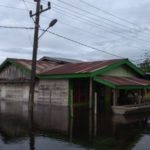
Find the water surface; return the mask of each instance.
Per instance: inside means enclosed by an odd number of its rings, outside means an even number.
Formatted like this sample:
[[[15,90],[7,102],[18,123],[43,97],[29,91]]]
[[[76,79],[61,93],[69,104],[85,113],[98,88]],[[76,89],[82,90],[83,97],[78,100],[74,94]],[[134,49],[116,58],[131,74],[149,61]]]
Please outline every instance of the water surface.
[[[128,115],[130,116],[113,115],[110,113],[100,113],[96,116],[90,111],[85,107],[74,107],[74,117],[72,118],[69,117],[69,112],[67,107],[63,107],[44,105],[36,105],[33,118],[29,115],[28,110],[27,104],[18,103],[2,102],[0,106],[0,150],[47,150],[51,149],[56,150],[85,150],[89,149],[96,150],[149,150],[150,144],[150,115],[148,114]]]

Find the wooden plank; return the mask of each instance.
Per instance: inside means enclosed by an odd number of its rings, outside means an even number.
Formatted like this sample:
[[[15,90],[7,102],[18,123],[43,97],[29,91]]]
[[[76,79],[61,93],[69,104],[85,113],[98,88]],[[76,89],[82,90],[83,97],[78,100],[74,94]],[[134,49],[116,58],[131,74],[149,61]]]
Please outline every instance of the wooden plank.
[[[89,109],[92,109],[92,105],[93,91],[93,82],[91,78],[90,77],[89,90]]]
[[[117,104],[117,93],[116,89],[113,89],[113,106],[116,106]]]

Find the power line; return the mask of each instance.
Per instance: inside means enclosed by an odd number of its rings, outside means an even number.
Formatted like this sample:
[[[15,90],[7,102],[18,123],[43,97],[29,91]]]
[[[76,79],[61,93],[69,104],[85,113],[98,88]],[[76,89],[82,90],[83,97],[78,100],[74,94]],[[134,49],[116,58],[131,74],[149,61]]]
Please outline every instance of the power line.
[[[68,24],[67,23],[60,20],[59,19],[59,23],[60,23],[68,27],[70,27],[81,31],[85,33],[88,33],[89,35],[93,34],[93,36],[100,36],[100,37],[102,36],[92,32],[90,32],[87,30],[79,28],[79,27]],[[107,41],[98,42],[101,44],[109,43],[110,42],[116,42],[114,41],[119,42],[118,40],[120,39],[112,39],[108,40],[108,38],[105,37],[105,39],[107,39]],[[41,15],[45,18],[51,19],[53,19],[44,15]],[[123,44],[123,45],[127,45],[125,44]],[[138,47],[137,47],[138,49],[140,48]],[[122,45],[122,44],[121,44],[121,45]]]
[[[75,13],[76,14],[80,15],[81,16],[82,15],[82,16],[85,16],[87,18],[91,20],[87,20],[91,22],[92,19],[92,22],[93,22],[93,20],[96,21],[96,22],[99,21],[99,19],[95,18],[89,16],[89,12],[88,15],[86,15],[84,14],[84,15],[79,13],[79,12],[71,9],[68,9],[69,8],[63,7],[58,5],[59,5],[53,2],[52,2],[54,4],[54,6],[59,7],[65,9],[65,10]],[[114,30],[114,28],[112,28],[112,26],[114,26],[116,31],[116,25],[111,24],[104,22],[106,25],[108,25],[109,27],[107,27],[107,28],[110,28],[111,30]],[[122,30],[127,31],[129,32],[130,31],[120,27],[117,27],[118,28]],[[80,11],[83,11],[82,9],[80,10],[80,8],[77,7],[75,7],[77,9],[78,8]],[[99,24],[100,26],[102,26],[106,28],[106,26],[102,25]],[[96,17],[97,16],[92,14],[92,16]],[[84,11],[84,13],[86,12],[86,14],[87,14],[87,11]],[[104,17],[101,17],[101,19],[104,19]],[[69,4],[70,7],[70,4]],[[73,6],[71,5],[74,8]],[[68,3],[67,3],[68,4]],[[106,19],[106,18],[105,18]],[[112,22],[111,22],[112,23]],[[110,26],[111,26],[111,27]]]
[[[54,3],[53,2],[54,6],[65,9],[66,10],[71,12],[71,14],[79,15],[81,19],[81,16],[84,16],[84,20],[86,17],[86,21],[88,18],[88,22],[91,22],[95,25],[100,26],[104,28],[106,28],[113,31],[118,32],[120,33],[117,29],[121,29],[121,30],[126,31],[128,32],[129,31],[122,28],[118,27],[117,28],[116,30],[116,27],[116,26],[109,23],[104,22],[105,24],[106,25],[102,25],[96,22],[99,22],[99,19],[88,16],[90,15],[81,14],[77,11],[72,10],[58,5]]]
[[[27,11],[29,12],[30,11],[27,5],[25,0],[22,0],[24,4]],[[35,22],[32,16],[31,19],[33,20],[34,24]],[[33,4],[35,3],[30,2]],[[28,1],[28,3],[29,3],[29,2]]]
[[[107,54],[117,57],[122,58],[124,58],[118,55],[115,55],[111,53],[98,49],[94,47],[88,45],[74,40],[63,36],[56,33],[52,33],[51,31],[51,34],[55,35],[70,41],[76,43],[77,44],[81,44],[79,45],[85,46],[94,50],[96,50]],[[4,26],[0,26],[2,28],[8,28],[21,29],[35,29],[32,27],[12,27],[6,26],[8,27]],[[25,10],[21,8],[20,8],[18,9]]]
[[[33,45],[31,36],[29,32],[27,33],[28,39],[31,45]],[[27,5],[25,0],[22,0],[23,3],[25,7],[28,12],[30,11]],[[33,22],[34,24],[35,22],[33,18],[32,16],[31,18]],[[34,4],[33,2],[32,4]],[[28,3],[29,3],[29,2],[28,1]]]
[[[0,25],[0,28],[7,29],[17,29],[21,30],[19,29],[23,30],[21,29],[28,30],[34,30],[34,27],[29,27],[15,26],[4,26]],[[30,36],[29,34],[28,38],[31,45],[32,45],[32,41]]]
[[[65,2],[61,0],[58,0],[60,2],[73,8],[77,9],[76,9],[91,15],[94,16],[94,17],[97,16],[99,18],[103,19],[103,20],[106,20],[106,21],[116,24],[117,25],[121,26],[121,27],[126,27],[126,28],[129,28],[127,25],[121,24],[120,23],[114,21],[107,18],[106,18],[100,15],[98,15],[87,10],[89,10],[81,9],[81,8],[75,6],[67,2]],[[130,27],[131,28],[131,27]],[[133,28],[132,29],[133,29]]]
[[[116,23],[114,24],[122,26],[129,28],[128,26],[121,24],[120,24],[116,22],[106,18],[99,15],[97,15],[88,11],[75,6],[69,3],[65,2],[61,0],[57,0],[65,4],[66,5],[70,6],[83,12],[90,14],[95,17],[96,16],[103,19],[108,21],[112,23]],[[127,29],[126,30],[122,28],[122,30],[128,31],[128,33],[132,34],[136,34]],[[56,4],[53,2],[53,3],[55,6],[63,8],[69,10],[68,8],[65,8]],[[150,36],[150,34],[142,33],[143,34],[146,36]],[[70,11],[76,13],[74,14],[79,14],[79,13],[72,10]],[[107,25],[112,26],[112,25],[107,23]],[[144,40],[142,39],[140,38],[140,40]],[[104,26],[103,26],[103,27],[107,28]],[[114,30],[114,29],[115,28],[111,29]],[[147,41],[148,43],[150,42],[148,41]],[[90,21],[92,20],[87,20]],[[121,29],[120,26],[119,28]],[[114,31],[117,32],[119,31]],[[93,18],[92,19],[93,21]],[[115,27],[116,29],[116,26]]]
[[[0,5],[0,7],[5,7],[14,9],[25,10],[25,9],[14,7],[4,5]],[[34,4],[34,3],[27,1],[21,0],[28,3]],[[60,1],[67,4],[71,5],[72,7],[74,6],[70,4],[62,1],[60,0],[58,1]],[[75,7],[76,8],[80,9],[81,8]],[[47,0],[43,0],[45,1]],[[142,40],[141,38],[140,40]],[[149,42],[148,40],[147,42]],[[88,11],[87,10],[87,12],[88,12]],[[104,18],[104,17],[103,16],[103,18]],[[106,18],[105,17],[105,19],[106,19]],[[145,33],[144,32],[144,34],[145,34]]]
[[[69,38],[56,33],[49,31],[47,31],[47,32],[52,34],[56,36],[64,39],[70,41],[79,45],[82,45],[83,46],[94,50],[97,51],[107,54],[113,56],[123,59],[124,59],[126,58],[118,55],[115,55],[115,54],[108,52],[104,51],[89,45],[83,43]],[[136,61],[132,60],[130,61],[134,61],[134,62]],[[42,28],[41,30],[43,30]]]
[[[80,28],[80,27],[69,24],[65,23],[67,22],[61,21],[59,18],[59,23],[64,24],[62,25],[68,26],[72,28],[76,29],[80,31],[90,35],[91,37],[91,34],[94,36],[104,37],[103,38],[108,40],[108,38],[102,35],[100,35],[96,33],[94,33],[88,30]],[[53,19],[44,15],[42,15],[43,17],[49,19]]]
[[[142,29],[140,26],[128,20],[121,17],[119,17],[115,15],[112,13],[100,8],[93,5],[89,3],[84,1],[85,0],[81,0],[79,1],[87,5],[88,6],[100,11],[105,13],[111,16],[113,16],[113,17],[118,19],[129,24],[138,28],[138,29]],[[143,34],[149,35],[150,35],[150,34],[146,33]],[[145,30],[149,32],[150,32],[149,30]]]
[[[5,26],[0,26],[0,28],[4,28],[17,29],[22,29],[31,30],[32,29],[33,30],[35,28],[31,27],[21,27],[17,26],[19,27]],[[85,46],[87,45],[80,42],[74,40],[64,37],[60,35],[59,34],[59,38],[61,36],[61,37],[73,42],[77,43],[83,46]],[[92,49],[100,51],[106,53],[104,52],[106,51],[100,50],[99,50],[90,46],[88,46],[88,48],[92,48]],[[120,57],[121,56],[115,55],[112,56]],[[106,52],[108,54],[112,55],[113,54],[109,53]],[[53,34],[54,34],[54,33],[53,32]],[[56,35],[56,34],[55,33],[55,35]],[[58,34],[57,33],[57,35],[58,35]]]
[[[35,5],[34,4],[33,2],[30,2],[26,0],[21,0],[24,1],[25,5],[26,5],[26,9],[17,7],[11,6],[0,4],[0,8],[1,7],[12,9],[24,11],[28,11],[27,7],[28,8],[29,7],[25,4],[28,3]]]
[[[138,25],[134,23],[129,21],[128,20],[117,16],[112,13],[109,12],[105,10],[95,6],[89,3],[84,1],[85,0],[78,0],[81,2],[87,5],[100,11],[112,16],[120,20],[130,24],[139,28],[142,28],[138,26],[136,26]]]
[[[0,28],[11,29],[19,29],[32,30],[34,29],[34,27],[30,27],[18,26],[8,26],[0,25]]]
[[[108,31],[108,27],[98,24],[88,19],[81,17],[81,13],[80,15],[78,12],[71,11],[73,10],[69,11],[69,14],[66,15],[70,15],[74,12],[75,14],[75,15],[73,14],[76,18],[81,19],[82,22],[84,18],[84,21],[85,19],[88,24],[92,22],[92,25],[93,23],[96,27],[100,26],[98,27],[104,28],[106,28],[102,30],[106,30],[105,31],[113,34],[115,34],[111,32],[122,33],[118,31]],[[61,6],[56,5],[58,6],[56,7],[60,7],[64,9],[65,9],[65,10],[61,10],[63,9],[53,7],[55,10],[56,8],[56,11],[60,10],[64,12],[61,13],[66,12],[66,9],[67,8],[65,8]],[[149,44],[149,41],[144,40],[140,38],[135,38],[139,40],[140,40]],[[80,16],[78,16],[76,15],[79,14]],[[130,38],[134,38],[136,37],[132,37]],[[121,35],[116,35],[119,36]],[[121,36],[123,37],[122,34]],[[68,8],[67,10],[68,12]],[[125,38],[127,38],[126,36]]]
[[[119,35],[115,33],[114,32],[116,31],[108,31],[108,28],[104,26],[103,27],[103,29],[102,27],[102,26],[94,22],[95,23],[91,22],[91,20],[84,18],[80,16],[76,15],[73,14],[72,16],[72,12],[69,12],[69,15],[68,12],[65,10],[63,10],[59,8],[55,8],[54,6],[52,7],[56,10],[54,11],[62,11],[59,13],[64,14],[65,14],[65,15],[73,17],[77,20],[79,20],[83,22],[84,19],[86,22],[86,24],[94,24],[97,29],[101,29],[102,28],[102,30],[103,30],[109,33],[110,34],[120,37],[127,39],[133,40],[134,39],[139,41],[139,40],[148,44],[149,44],[149,41],[146,41],[140,38],[141,39],[134,37],[128,37],[130,36],[126,37],[122,35]],[[116,32],[118,33],[119,33],[121,32]],[[148,46],[149,48],[149,45]]]
[[[102,35],[100,35],[96,33],[91,32],[88,30],[87,30],[80,28],[77,26],[72,25],[68,24],[67,23],[60,20],[59,19],[59,23],[60,23],[68,27],[70,27],[85,33],[90,35],[90,37],[92,33],[94,38],[94,36],[96,36],[100,38],[102,37],[108,40],[106,41],[98,42],[102,44],[110,42],[117,42],[121,39],[110,39],[110,40],[106,37]],[[44,15],[41,15],[45,18],[51,19],[53,18],[50,18]],[[139,48],[138,46],[137,48]]]
[[[123,57],[118,55],[112,54],[114,53],[107,52],[105,51],[94,47],[83,43],[72,39],[64,36],[57,33],[52,32],[48,30],[48,31],[45,32],[47,32],[52,34],[56,36],[64,39],[77,44],[91,49],[101,52],[106,54],[120,58],[125,58]],[[15,29],[19,29],[32,30],[35,28],[32,27],[26,27],[16,26],[18,27],[10,26],[1,26],[0,24],[0,28],[4,28]],[[44,29],[40,29],[41,31],[45,31]]]
[[[65,14],[66,17],[66,15],[69,16],[69,20],[71,18],[72,20],[73,15],[69,14],[71,13],[65,13],[67,14],[64,13],[65,11],[61,9],[57,9],[54,7],[52,7],[56,10],[54,11],[62,11],[59,13],[64,14]],[[59,22],[61,22],[61,23],[72,27],[80,30],[80,32],[82,30],[82,32],[84,30],[86,33],[86,31],[84,28],[83,30],[80,28],[76,27],[78,26],[73,26],[68,24],[67,25],[65,21],[65,23],[61,21],[60,20],[59,18]],[[77,20],[81,19],[82,22],[84,20],[79,17],[81,16],[76,16],[74,18],[76,17],[77,19],[75,20]],[[130,39],[130,40],[132,39],[128,37],[124,37],[122,38]],[[103,36],[105,39],[109,39],[107,38]],[[95,33],[90,32],[90,34],[92,33],[93,34]],[[101,37],[101,35],[99,35],[97,36]],[[89,31],[87,31],[87,33],[89,33]],[[47,18],[49,17],[44,16]],[[88,22],[87,22],[88,24],[90,23]],[[143,42],[148,42],[146,41],[145,41]],[[145,43],[144,46],[146,45]],[[97,35],[96,33],[95,35]],[[134,38],[133,36],[132,38]],[[138,40],[140,40],[139,38]],[[136,47],[135,45],[134,47]],[[137,48],[139,48],[138,46]],[[71,17],[70,18],[70,16],[71,16]],[[114,36],[114,33],[113,34]],[[117,36],[118,36],[118,35],[117,34]],[[120,35],[119,36],[120,38]],[[138,43],[139,43],[139,42],[138,41]],[[149,45],[148,46],[149,48]],[[74,20],[74,19],[73,19],[73,20]]]
[[[27,11],[29,11],[29,9],[27,5],[25,0],[22,0],[22,1],[24,4]]]
[[[64,39],[70,41],[79,45],[81,45],[88,48],[98,51],[99,51],[106,54],[120,58],[125,58],[118,55],[116,55],[112,53],[107,52],[103,50],[101,50],[92,46],[88,45],[83,43],[69,38],[56,33],[52,32],[48,30],[47,32],[52,34],[56,36]],[[43,31],[45,30],[41,29],[39,29]]]
[[[34,3],[26,0],[21,0],[24,1],[26,3],[30,3],[30,4],[34,5]]]
[[[25,11],[27,10],[22,8],[10,6],[0,4],[0,7],[8,8],[18,10]]]
[[[17,7],[10,7],[10,6],[6,6],[6,5],[0,5],[0,6],[2,6],[2,7],[13,8],[14,9],[26,10],[21,8],[17,8]],[[149,41],[146,41],[142,39],[141,38],[137,40],[140,40],[147,43],[149,43]],[[108,32],[110,33],[110,31],[107,31]],[[117,35],[117,36],[120,36],[120,35]],[[33,4],[32,2],[30,2],[31,3]],[[133,37],[131,37],[132,39]],[[29,2],[28,2],[29,3]],[[89,20],[88,20],[89,21]],[[104,27],[104,26],[103,26]],[[106,28],[106,27],[105,27]],[[106,31],[106,30],[105,30]],[[125,38],[126,38],[126,37]],[[134,37],[135,38],[135,37]]]

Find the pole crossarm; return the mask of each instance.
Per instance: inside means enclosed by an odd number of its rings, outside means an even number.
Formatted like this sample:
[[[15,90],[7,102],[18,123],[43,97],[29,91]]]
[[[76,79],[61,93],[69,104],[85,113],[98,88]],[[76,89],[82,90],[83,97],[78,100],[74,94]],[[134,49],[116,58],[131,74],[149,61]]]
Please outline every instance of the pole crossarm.
[[[51,3],[49,2],[48,1],[47,8],[43,9],[43,5],[40,5],[41,0],[33,0],[38,3],[39,3],[40,8],[37,10],[39,11],[37,11],[33,14],[31,9],[29,12],[29,14],[31,18],[40,14],[50,9],[51,9]]]

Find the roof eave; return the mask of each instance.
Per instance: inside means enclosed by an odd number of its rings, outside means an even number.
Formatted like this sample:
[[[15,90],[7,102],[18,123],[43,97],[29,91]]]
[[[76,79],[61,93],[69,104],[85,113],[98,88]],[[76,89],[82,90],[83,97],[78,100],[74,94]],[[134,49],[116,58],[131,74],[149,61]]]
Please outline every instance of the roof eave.
[[[60,79],[73,78],[83,78],[90,77],[92,76],[88,73],[79,73],[77,74],[57,74],[51,75],[53,74],[49,75],[50,74],[46,75],[42,75],[38,74],[37,77],[40,79]]]
[[[121,86],[117,86],[117,88],[121,90],[122,89],[130,90],[139,89],[150,89],[150,85],[123,85]]]
[[[95,81],[102,84],[107,86],[111,88],[116,88],[116,85],[108,81],[100,79],[101,78],[95,77],[94,76],[94,81]]]
[[[17,67],[15,68],[17,68],[24,71],[24,73],[29,74],[31,73],[31,71],[25,67],[20,64],[16,63],[16,62],[9,58],[7,58],[0,66],[0,73],[3,69],[4,67],[5,69],[5,65],[9,64],[13,64],[13,65]]]
[[[97,82],[102,84],[111,88],[118,89],[122,90],[121,89],[127,90],[140,89],[150,89],[150,85],[118,85],[113,83],[109,81],[104,80],[97,77],[96,78],[95,76],[94,81],[98,81]]]
[[[102,69],[100,69],[94,72],[92,72],[92,75],[93,77],[97,75],[101,75],[118,67],[124,64],[128,65],[130,67],[138,74],[143,77],[145,75],[143,71],[138,68],[132,63],[127,59],[122,59],[124,60],[121,60],[106,67]]]

